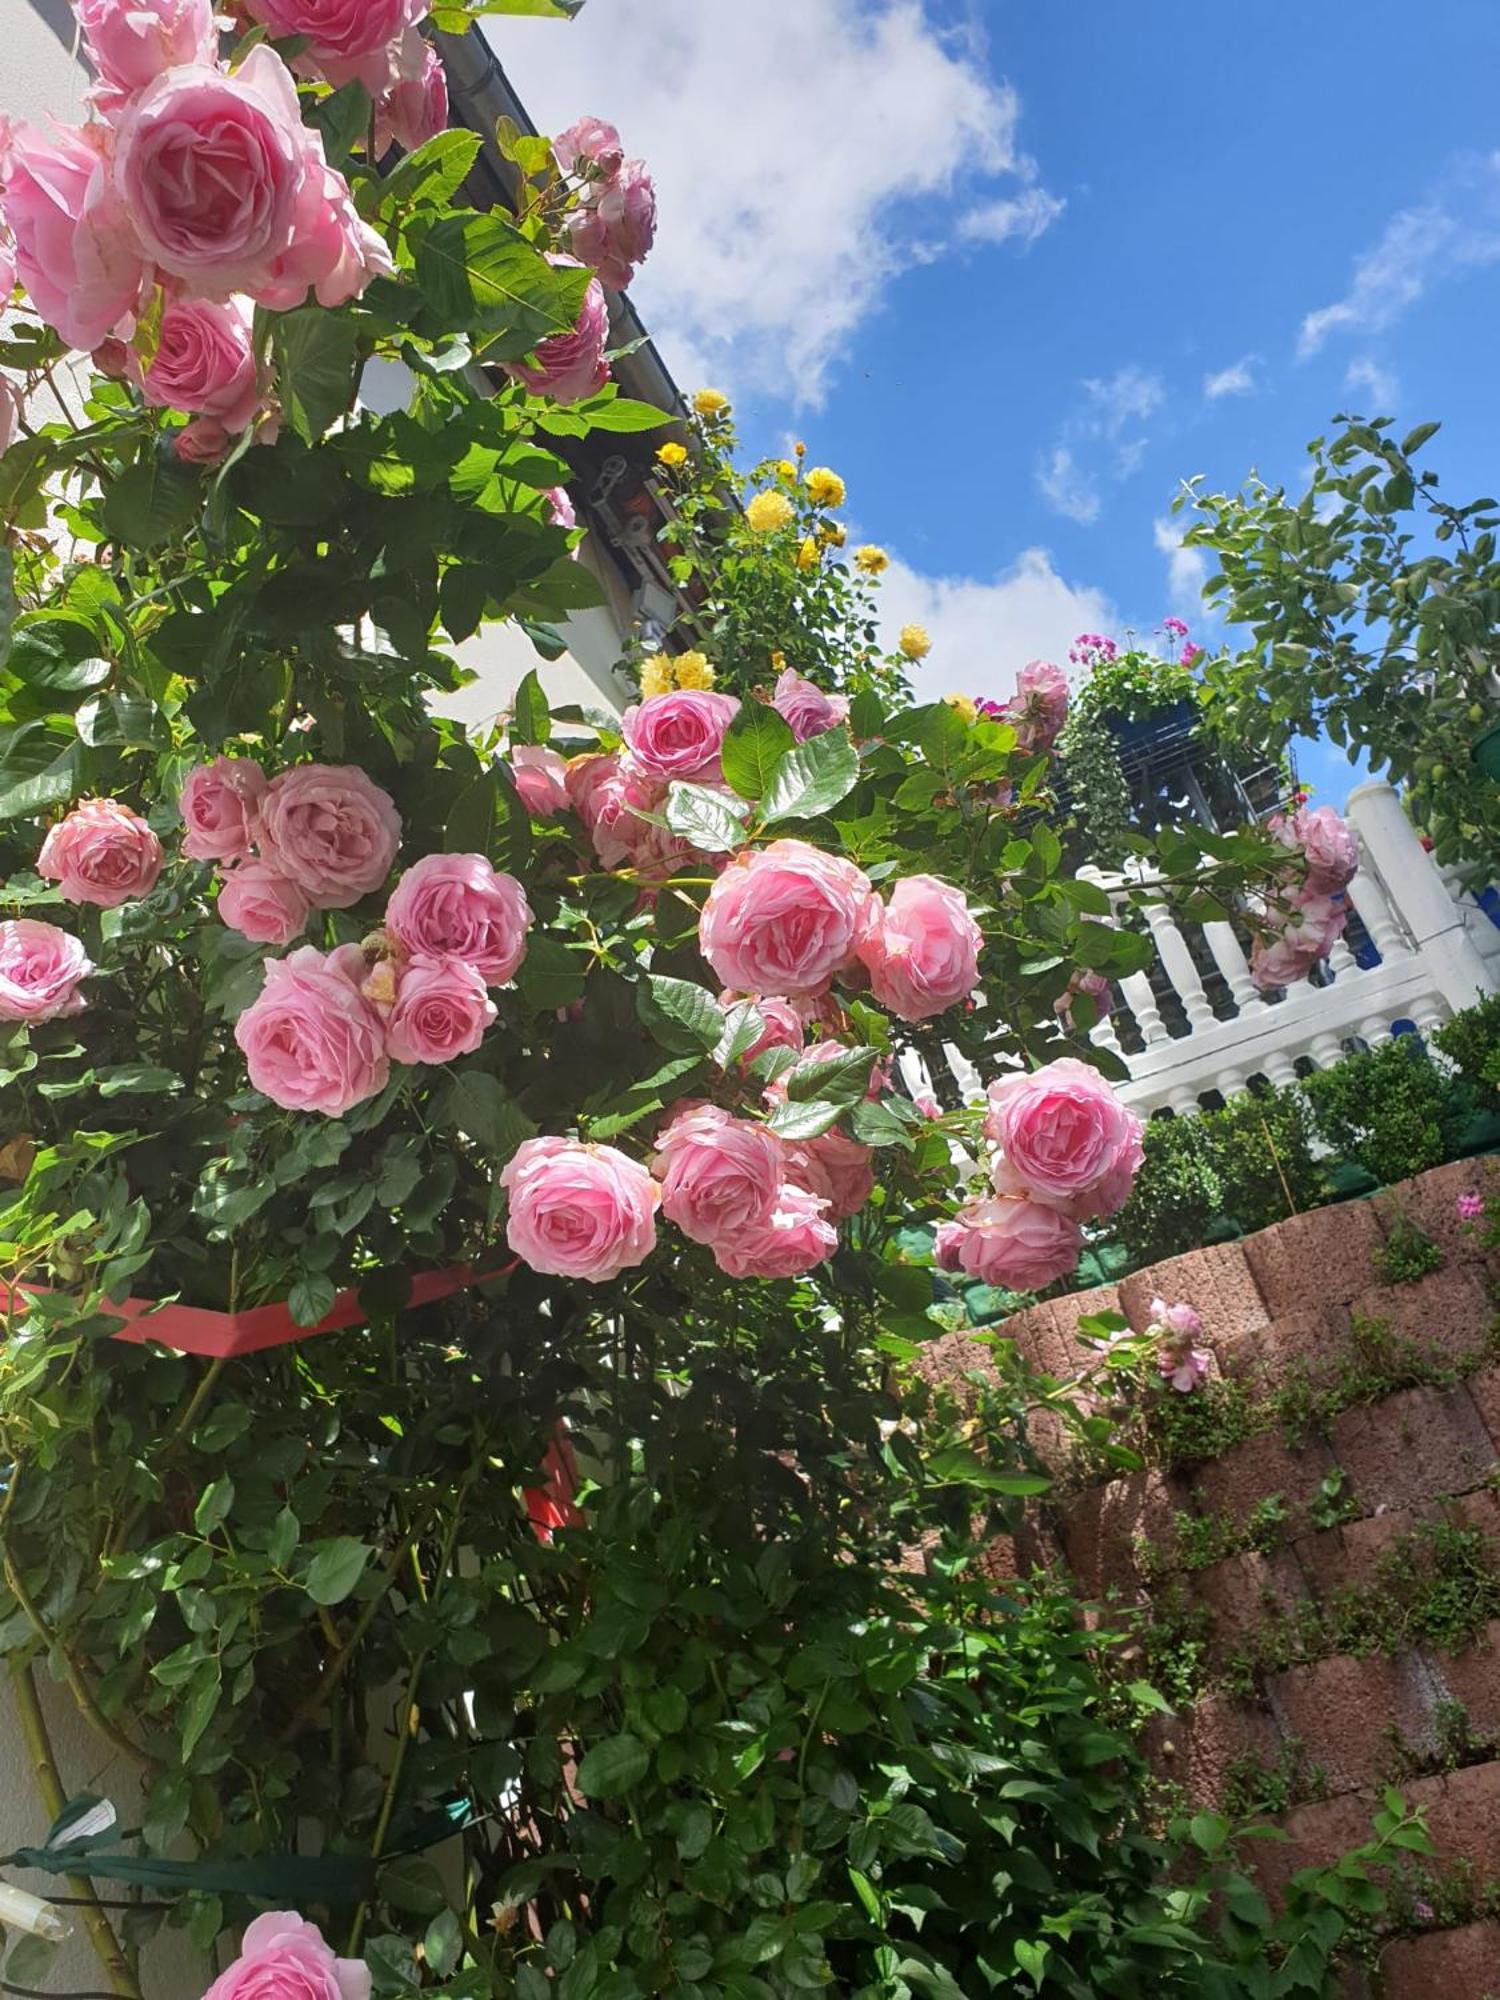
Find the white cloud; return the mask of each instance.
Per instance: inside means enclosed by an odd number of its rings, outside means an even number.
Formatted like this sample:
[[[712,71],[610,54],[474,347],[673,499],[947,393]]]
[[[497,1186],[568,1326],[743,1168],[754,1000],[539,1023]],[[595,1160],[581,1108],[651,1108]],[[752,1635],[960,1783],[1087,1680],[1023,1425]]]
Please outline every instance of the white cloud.
[[[646,157],[659,191],[660,237],[634,289],[670,364],[691,351],[696,369],[816,403],[831,369],[899,271],[934,254],[953,232],[955,205],[967,210],[998,181],[1014,179],[1034,206],[1034,166],[1017,144],[1018,101],[1013,88],[993,78],[973,44],[937,30],[920,0],[758,0],[754,7],[712,0],[645,0],[626,23],[606,0],[567,25],[510,18],[487,31],[539,127],[556,132],[583,112],[606,117],[619,127],[628,150]]]
[[[1317,352],[1333,333],[1372,334],[1390,327],[1435,284],[1500,258],[1500,152],[1457,160],[1427,199],[1394,215],[1374,246],[1356,259],[1350,285],[1343,297],[1305,316],[1299,332],[1298,352],[1304,358]]]
[[[1184,546],[1181,526],[1171,518],[1156,518],[1153,523],[1153,536],[1156,549],[1166,557],[1168,596],[1173,610],[1180,614],[1203,615],[1203,588],[1208,572],[1206,555],[1202,549]]]
[[[1344,376],[1344,388],[1351,392],[1364,395],[1372,406],[1368,415],[1388,415],[1396,403],[1399,393],[1399,385],[1393,372],[1367,355],[1352,360]]]
[[[1036,469],[1036,482],[1043,497],[1054,510],[1081,525],[1090,525],[1102,510],[1100,482],[1106,475],[1117,481],[1127,478],[1138,468],[1150,438],[1135,427],[1146,422],[1165,402],[1166,390],[1161,378],[1131,363],[1105,378],[1088,378],[1083,384],[1083,401],[1066,420],[1054,445],[1044,454]]]
[[[1067,668],[1067,651],[1080,632],[1119,630],[1119,615],[1106,595],[1094,587],[1069,582],[1054,569],[1049,551],[1032,546],[992,580],[922,575],[897,557],[881,582],[881,623],[889,644],[904,623],[923,625],[933,642],[930,656],[911,670],[918,698],[932,700],[956,691],[1003,700],[1013,693],[1017,671],[1033,658],[1048,658]]]
[[[1071,448],[1057,444],[1046,457],[1037,472],[1037,482],[1043,496],[1055,511],[1081,525],[1090,525],[1097,519],[1102,505],[1097,487],[1092,478],[1079,469]]]
[[[1218,371],[1205,375],[1203,383],[1203,396],[1209,400],[1254,393],[1257,386],[1254,371],[1259,357],[1248,355]]]
[[[1127,423],[1148,419],[1165,401],[1165,387],[1160,378],[1134,365],[1121,367],[1109,378],[1087,380],[1084,385],[1088,406],[1083,422],[1098,434],[1112,440],[1119,438]]]
[[[959,219],[958,234],[964,240],[999,244],[1016,237],[1024,249],[1040,238],[1064,212],[1066,201],[1039,187],[1030,187],[1014,197],[1002,198],[972,209]]]

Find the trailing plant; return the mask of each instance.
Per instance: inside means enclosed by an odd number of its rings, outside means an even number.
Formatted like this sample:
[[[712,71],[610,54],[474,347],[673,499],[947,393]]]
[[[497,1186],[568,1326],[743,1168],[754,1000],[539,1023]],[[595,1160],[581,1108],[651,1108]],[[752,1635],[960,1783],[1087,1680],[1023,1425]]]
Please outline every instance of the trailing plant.
[[[1387,1222],[1385,1238],[1375,1258],[1376,1271],[1384,1284],[1411,1283],[1440,1268],[1444,1260],[1441,1248],[1428,1232],[1402,1211]]]

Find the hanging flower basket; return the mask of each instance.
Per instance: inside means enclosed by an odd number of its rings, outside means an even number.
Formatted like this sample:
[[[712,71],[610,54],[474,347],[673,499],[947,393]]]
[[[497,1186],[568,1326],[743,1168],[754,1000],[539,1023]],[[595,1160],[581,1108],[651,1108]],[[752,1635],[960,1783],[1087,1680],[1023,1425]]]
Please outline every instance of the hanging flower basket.
[[[1473,743],[1471,753],[1472,760],[1492,782],[1500,783],[1500,719],[1488,727]]]

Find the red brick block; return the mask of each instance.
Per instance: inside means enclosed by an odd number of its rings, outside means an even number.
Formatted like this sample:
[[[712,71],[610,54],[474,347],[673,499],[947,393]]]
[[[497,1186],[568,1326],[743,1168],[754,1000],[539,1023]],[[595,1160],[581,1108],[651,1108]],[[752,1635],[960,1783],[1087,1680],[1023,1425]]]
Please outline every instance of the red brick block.
[[[1450,1262],[1482,1262],[1485,1255],[1472,1226],[1466,1226],[1457,1215],[1457,1197],[1472,1192],[1492,1194],[1500,1190],[1500,1160],[1490,1157],[1449,1163],[1381,1191],[1371,1199],[1387,1228],[1395,1215],[1403,1213],[1435,1239]]]
[[[1469,1732],[1473,1739],[1494,1745],[1500,1738],[1500,1619],[1487,1624],[1480,1644],[1458,1655],[1438,1655],[1433,1658],[1433,1668],[1443,1683],[1448,1697],[1462,1704],[1467,1713]]]
[[[1474,1266],[1459,1265],[1435,1271],[1410,1284],[1379,1286],[1361,1294],[1350,1307],[1353,1317],[1386,1325],[1397,1339],[1409,1342],[1454,1364],[1463,1363],[1485,1346],[1495,1314],[1488,1278]]]
[[[1500,1761],[1458,1769],[1441,1777],[1428,1778],[1404,1788],[1409,1805],[1423,1809],[1437,1851],[1439,1867],[1463,1861],[1472,1870],[1476,1888],[1500,1883]]]
[[[975,1375],[993,1380],[995,1372],[988,1348],[964,1332],[952,1332],[941,1335],[922,1346],[913,1363],[914,1369],[933,1389],[950,1395],[964,1407],[974,1400],[975,1386],[968,1378]]]
[[[1374,1259],[1384,1239],[1379,1219],[1369,1202],[1356,1200],[1290,1218],[1243,1240],[1243,1252],[1272,1320],[1299,1311],[1348,1302],[1378,1281]]]
[[[1266,1395],[1295,1374],[1304,1373],[1319,1386],[1332,1381],[1349,1350],[1349,1313],[1342,1305],[1309,1308],[1281,1316],[1238,1340],[1218,1359],[1226,1375],[1242,1377],[1253,1393]]]
[[[1476,1372],[1468,1381],[1469,1393],[1496,1451],[1500,1453],[1500,1366],[1492,1366]]]
[[[1249,1551],[1206,1567],[1190,1580],[1193,1594],[1211,1610],[1213,1620],[1209,1654],[1216,1664],[1248,1643],[1276,1613],[1292,1614],[1309,1600],[1302,1574],[1289,1549],[1280,1549],[1267,1556]]]
[[[1135,1557],[1136,1541],[1147,1542],[1167,1561],[1175,1549],[1174,1513],[1190,1509],[1188,1490],[1177,1477],[1150,1468],[1067,1497],[1059,1502],[1057,1513],[1059,1534],[1068,1565],[1086,1595],[1099,1598],[1111,1590],[1132,1595],[1143,1582]]]
[[[1306,1536],[1296,1542],[1293,1548],[1314,1597],[1324,1602],[1345,1586],[1367,1586],[1375,1581],[1378,1564],[1390,1545],[1413,1531],[1417,1517],[1407,1510],[1394,1510]]]
[[[1250,1758],[1274,1767],[1280,1743],[1274,1720],[1266,1709],[1212,1693],[1179,1715],[1154,1717],[1145,1733],[1142,1746],[1159,1778],[1181,1787],[1194,1808],[1215,1809],[1221,1806],[1234,1765]]]
[[[1031,1367],[1060,1379],[1072,1379],[1090,1369],[1098,1359],[1100,1348],[1078,1339],[1077,1329],[1080,1319],[1099,1313],[1120,1311],[1118,1287],[1104,1286],[1038,1304],[1010,1317],[999,1330],[1012,1341]]]
[[[1239,1242],[1214,1245],[1162,1262],[1122,1280],[1120,1287],[1120,1308],[1138,1331],[1148,1324],[1152,1299],[1160,1297],[1168,1303],[1187,1302],[1199,1312],[1211,1343],[1220,1354],[1270,1320]]]
[[[1403,1746],[1424,1758],[1438,1748],[1431,1717],[1433,1686],[1421,1663],[1411,1654],[1394,1658],[1329,1657],[1267,1678],[1267,1697],[1283,1734],[1300,1742],[1307,1767],[1320,1767],[1330,1791],[1336,1794],[1384,1783],[1400,1774]]]
[[[1282,1843],[1257,1842],[1246,1850],[1259,1884],[1274,1906],[1279,1904],[1288,1880],[1304,1868],[1328,1866],[1373,1838],[1372,1817],[1379,1804],[1376,1793],[1347,1793],[1325,1801],[1295,1809],[1279,1822],[1287,1838]]]
[[[1383,2000],[1453,2000],[1500,2000],[1500,1923],[1489,1921],[1469,1925],[1459,1930],[1432,1933],[1393,1941],[1382,1950],[1379,1965]]]
[[[1305,1512],[1334,1463],[1321,1440],[1296,1450],[1287,1447],[1276,1433],[1263,1433],[1230,1448],[1219,1458],[1196,1467],[1192,1475],[1193,1489],[1203,1512],[1226,1512],[1238,1526],[1245,1526],[1258,1502],[1277,1494],[1285,1501],[1292,1533],[1305,1521]]]
[[[1348,1476],[1359,1501],[1366,1510],[1419,1506],[1445,1495],[1464,1492],[1483,1482],[1495,1461],[1495,1449],[1466,1391],[1414,1388],[1397,1393],[1376,1404],[1348,1409],[1332,1420],[1331,1433],[1334,1454]]]

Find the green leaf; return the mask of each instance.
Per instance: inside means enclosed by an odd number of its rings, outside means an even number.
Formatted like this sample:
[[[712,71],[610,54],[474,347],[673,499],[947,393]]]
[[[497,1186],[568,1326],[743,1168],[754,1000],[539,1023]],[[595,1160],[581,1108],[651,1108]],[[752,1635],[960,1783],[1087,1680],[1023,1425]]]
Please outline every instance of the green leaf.
[[[859,781],[860,760],[846,728],[841,726],[819,735],[785,753],[770,780],[762,802],[763,819],[767,825],[791,818],[807,819],[828,811],[848,794]]]
[[[367,1544],[350,1537],[338,1537],[318,1544],[304,1583],[305,1590],[315,1603],[328,1607],[341,1603],[351,1594],[363,1575],[373,1550]]]
[[[532,668],[523,678],[515,693],[509,734],[514,742],[526,745],[545,745],[551,736],[551,719],[550,710],[536,670]]]
[[[527,1004],[535,1012],[550,1012],[569,1006],[582,995],[586,981],[586,962],[580,954],[570,949],[558,938],[544,936],[532,940],[515,982]]]
[[[443,1120],[468,1136],[499,1164],[507,1162],[524,1140],[535,1135],[537,1128],[495,1077],[482,1070],[468,1069],[454,1075],[443,1107]]]
[[[787,1102],[777,1106],[767,1121],[770,1130],[785,1141],[793,1143],[820,1136],[836,1125],[846,1106],[814,1099],[806,1102]]]
[[[185,1761],[191,1757],[218,1708],[222,1693],[222,1686],[218,1661],[206,1661],[194,1679],[183,1712],[180,1742],[180,1756]]]
[[[0,546],[0,667],[8,661],[13,637],[16,603],[14,585],[14,555],[10,546]]]
[[[20,816],[29,817],[75,797],[81,783],[82,747],[71,732],[64,733],[38,720],[3,733],[3,746],[0,750],[0,820]]]
[[[160,1096],[175,1094],[183,1088],[182,1079],[173,1072],[162,1067],[137,1063],[101,1069],[96,1072],[96,1084],[101,1097],[110,1098],[124,1094],[151,1094]]]
[[[368,133],[372,107],[371,95],[364,85],[356,80],[349,82],[309,107],[305,113],[305,120],[322,134],[327,164],[341,171],[354,148]]]
[[[605,401],[576,406],[576,413],[584,419],[592,430],[619,433],[647,432],[664,427],[673,420],[668,413],[642,401],[618,397]]]
[[[451,129],[434,137],[404,159],[383,179],[382,195],[400,206],[415,202],[445,208],[471,171],[483,143],[481,134],[464,129]]]
[[[556,269],[511,223],[494,211],[482,214],[460,213],[444,216],[426,231],[416,251],[416,276],[431,316],[449,332],[461,327],[490,337],[481,345],[494,357],[519,358],[548,336],[570,330],[575,325],[591,275],[587,270]]]
[[[160,447],[136,462],[108,486],[101,513],[102,525],[110,538],[130,548],[152,549],[180,536],[198,519],[202,502],[202,482],[199,474],[183,466],[168,447]]]
[[[194,1510],[194,1523],[198,1533],[206,1537],[211,1536],[227,1517],[233,1505],[235,1490],[234,1481],[226,1475],[211,1482],[202,1493]]]
[[[866,1097],[873,1067],[878,1057],[878,1050],[862,1047],[842,1052],[838,1055],[814,1062],[804,1062],[787,1077],[788,1101],[795,1102],[820,1100],[845,1106],[857,1103]]]
[[[848,1870],[850,1881],[863,1908],[872,1922],[880,1924],[882,1914],[880,1900],[869,1877],[851,1865]]]
[[[706,1051],[716,1048],[724,1032],[724,1015],[715,997],[696,983],[662,975],[651,975],[638,990],[638,1013],[657,1040],[670,1049]]]
[[[650,1764],[650,1754],[645,1744],[632,1734],[625,1732],[602,1741],[589,1750],[578,1767],[576,1783],[585,1796],[594,1799],[617,1797],[639,1784],[646,1775]]]
[[[463,1939],[459,1920],[451,1909],[444,1909],[429,1924],[423,1942],[423,1958],[437,1980],[446,1980],[457,1967],[463,1952]]]
[[[722,767],[725,780],[741,798],[754,802],[763,796],[781,759],[796,746],[792,730],[778,712],[769,705],[746,699],[728,727],[723,746]]]
[[[334,1281],[324,1272],[303,1272],[292,1286],[288,1299],[288,1308],[294,1322],[300,1326],[311,1327],[320,1323],[333,1307],[337,1293]]]
[[[345,413],[353,400],[358,328],[353,320],[314,305],[276,316],[272,322],[272,343],[277,365],[277,392],[293,431],[308,444],[315,442],[335,419]]]
[[[744,845],[748,834],[745,823],[733,804],[722,795],[704,786],[679,781],[672,784],[666,801],[665,817],[668,827],[703,853],[732,852]]]
[[[1409,458],[1413,455],[1441,429],[1441,423],[1436,421],[1428,421],[1417,426],[1407,434],[1402,443],[1401,450],[1403,456]]]

